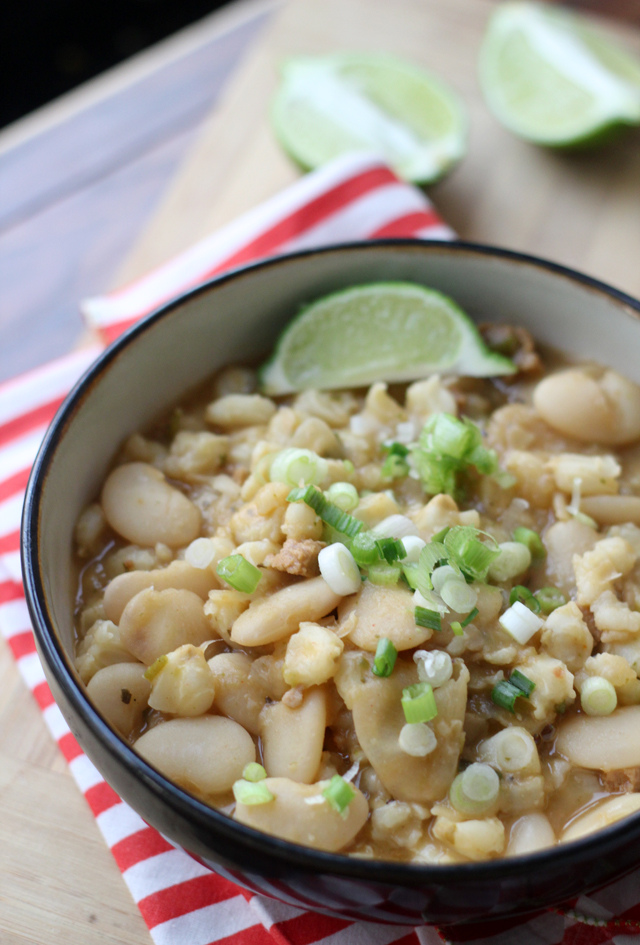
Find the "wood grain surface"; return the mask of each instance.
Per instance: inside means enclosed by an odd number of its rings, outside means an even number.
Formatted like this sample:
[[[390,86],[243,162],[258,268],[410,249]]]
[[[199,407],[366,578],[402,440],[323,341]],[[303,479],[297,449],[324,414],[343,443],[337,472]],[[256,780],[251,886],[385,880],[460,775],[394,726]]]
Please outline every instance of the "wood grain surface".
[[[268,104],[277,83],[277,64],[288,55],[343,50],[387,50],[405,56],[442,76],[463,96],[471,121],[468,155],[447,179],[426,190],[438,209],[462,238],[529,252],[578,268],[634,294],[640,294],[640,267],[636,263],[640,242],[640,130],[635,129],[615,144],[602,150],[570,154],[541,149],[517,139],[498,124],[483,101],[477,78],[477,56],[485,24],[494,4],[488,0],[299,0],[289,3],[267,29],[257,49],[239,69],[148,228],[118,274],[117,283],[134,278],[293,181],[300,173],[275,142],[268,120]],[[640,31],[599,19],[600,24],[630,48],[640,53]]]
[[[123,78],[88,106],[38,123],[0,156],[10,159],[16,188],[5,223],[5,273],[11,276],[11,293],[0,315],[15,332],[11,373],[46,357],[46,345],[75,335],[59,335],[59,324],[81,292],[103,290],[118,259],[129,253],[113,282],[119,283],[141,273],[251,207],[297,177],[299,172],[275,145],[266,119],[267,103],[277,80],[277,63],[285,54],[339,49],[383,49],[407,56],[446,77],[465,98],[472,118],[468,157],[447,179],[428,191],[438,208],[463,237],[529,251],[567,263],[640,294],[640,136],[636,131],[605,151],[570,156],[546,152],[515,140],[496,123],[481,100],[475,72],[476,49],[493,2],[480,0],[290,0],[264,29],[265,18],[228,37],[212,65],[198,44],[172,75],[181,92],[172,100],[164,127],[149,111],[145,136],[130,115],[142,121],[164,81],[162,57],[148,73]],[[150,937],[88,809],[17,672],[5,644],[0,639],[0,942],[4,945],[150,945]],[[630,48],[640,51],[640,11],[636,0],[574,0],[574,4],[617,13],[630,25],[601,21]],[[89,143],[95,134],[102,136],[94,154],[76,155],[65,176],[61,164],[47,182],[33,178],[45,174],[66,134]],[[193,91],[204,66],[218,83],[237,65],[233,78],[195,141],[195,127],[205,107],[206,90]],[[193,149],[137,241],[136,237],[165,181],[189,145]],[[61,243],[51,248],[50,272],[38,290],[34,262],[47,256],[47,239]],[[129,134],[130,150],[104,138],[108,122]],[[30,320],[21,326],[12,316],[21,303]],[[29,165],[20,166],[17,149],[28,146]],[[256,43],[243,60],[249,41]]]

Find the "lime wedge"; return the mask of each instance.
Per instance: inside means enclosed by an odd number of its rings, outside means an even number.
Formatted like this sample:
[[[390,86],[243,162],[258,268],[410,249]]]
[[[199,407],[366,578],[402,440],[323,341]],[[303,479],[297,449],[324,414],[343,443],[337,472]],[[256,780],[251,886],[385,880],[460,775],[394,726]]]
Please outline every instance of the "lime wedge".
[[[465,154],[467,121],[464,109],[456,94],[439,79],[410,64],[385,55],[367,54],[337,54],[324,57],[296,57],[284,63],[280,86],[272,103],[271,116],[273,128],[284,149],[305,169],[313,169],[344,153],[354,151],[376,151],[404,179],[419,183],[430,182],[440,177]]]
[[[262,368],[260,374],[261,387],[267,394],[278,395],[310,388],[332,389],[368,385],[376,381],[401,382],[423,378],[433,373],[458,373],[470,376],[491,376],[514,373],[516,368],[510,360],[489,350],[483,342],[475,325],[452,299],[433,289],[406,282],[383,282],[354,287],[331,294],[310,304],[286,327],[279,339],[273,356]]]
[[[489,21],[480,54],[480,78],[486,101],[498,119],[514,133],[537,144],[557,147],[583,145],[598,142],[619,126],[640,124],[640,62],[608,40],[581,17],[550,5],[526,2],[512,2],[499,6]]]

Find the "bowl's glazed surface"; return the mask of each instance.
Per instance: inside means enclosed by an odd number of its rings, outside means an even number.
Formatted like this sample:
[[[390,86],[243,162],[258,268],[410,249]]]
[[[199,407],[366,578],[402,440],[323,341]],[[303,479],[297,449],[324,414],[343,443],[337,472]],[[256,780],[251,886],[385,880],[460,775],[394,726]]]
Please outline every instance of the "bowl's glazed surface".
[[[412,924],[471,922],[543,909],[605,883],[639,864],[640,814],[581,841],[528,856],[467,865],[419,866],[351,858],[303,848],[246,828],[187,794],[148,765],[104,721],[90,703],[74,666],[72,532],[81,510],[95,495],[121,442],[226,363],[254,361],[268,353],[280,329],[304,303],[336,289],[365,282],[399,279],[430,285],[450,295],[475,319],[519,324],[530,330],[539,343],[551,345],[577,358],[598,360],[640,383],[640,303],[581,275],[529,257],[474,245],[393,241],[332,248],[274,259],[222,277],[169,304],[133,328],[102,355],[64,403],[45,438],[29,483],[23,523],[23,564],[26,592],[39,650],[52,691],[76,738],[109,783],[145,820],[207,865],[249,888],[299,906],[350,918]]]

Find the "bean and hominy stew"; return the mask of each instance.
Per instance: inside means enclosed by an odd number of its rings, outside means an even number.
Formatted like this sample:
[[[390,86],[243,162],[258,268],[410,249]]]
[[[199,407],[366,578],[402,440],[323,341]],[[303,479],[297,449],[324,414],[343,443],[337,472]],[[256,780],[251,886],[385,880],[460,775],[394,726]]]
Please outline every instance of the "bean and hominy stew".
[[[541,358],[526,332],[486,325],[488,345],[510,350],[520,371],[507,381],[433,376],[408,385],[328,392],[310,390],[274,400],[258,394],[253,370],[230,366],[153,428],[126,440],[98,500],[85,509],[75,528],[79,571],[76,667],[95,706],[140,755],[180,786],[245,824],[296,843],[355,856],[419,863],[458,863],[526,853],[580,837],[640,808],[640,388],[611,370]]]

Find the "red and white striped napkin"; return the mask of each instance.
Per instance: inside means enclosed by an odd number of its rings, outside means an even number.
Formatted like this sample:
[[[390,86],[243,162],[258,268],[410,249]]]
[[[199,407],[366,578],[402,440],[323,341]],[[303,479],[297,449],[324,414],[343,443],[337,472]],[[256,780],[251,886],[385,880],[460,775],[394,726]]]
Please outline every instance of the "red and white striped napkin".
[[[19,554],[20,514],[28,473],[45,430],[65,395],[102,349],[96,346],[72,354],[0,386],[0,628],[20,670],[90,807],[156,945],[384,945],[437,945],[444,942],[509,945],[517,934],[519,945],[599,945],[608,941],[623,945],[640,942],[640,870],[591,896],[527,920],[514,920],[461,929],[378,925],[326,917],[249,893],[215,874],[172,845],[120,800],[82,751],[53,700],[37,656],[22,587]],[[377,158],[351,155],[301,179],[290,188],[128,287],[82,304],[86,318],[108,342],[130,324],[165,301],[217,273],[263,257],[303,248],[378,237],[454,238],[454,234],[439,217],[422,192],[398,180]]]

